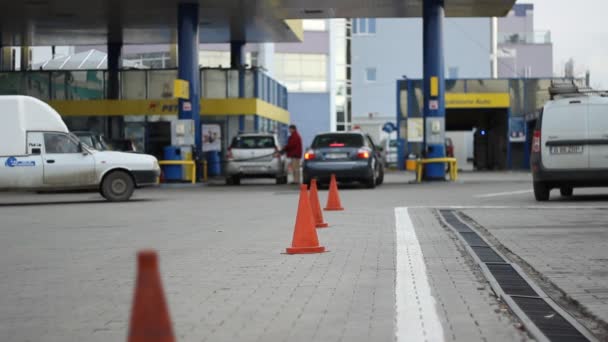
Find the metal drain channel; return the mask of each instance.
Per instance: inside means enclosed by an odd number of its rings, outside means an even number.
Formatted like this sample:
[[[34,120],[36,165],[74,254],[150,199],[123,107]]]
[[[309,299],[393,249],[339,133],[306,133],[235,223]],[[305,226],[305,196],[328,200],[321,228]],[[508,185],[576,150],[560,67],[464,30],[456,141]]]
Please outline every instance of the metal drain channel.
[[[439,210],[440,215],[445,223],[454,230],[465,245],[470,255],[476,260],[493,289],[511,309],[534,338],[539,341],[555,342],[588,341],[594,342],[598,341],[579,323],[552,300],[535,284],[529,279],[517,264],[511,263],[497,251],[481,236],[470,226],[462,221],[453,210]]]

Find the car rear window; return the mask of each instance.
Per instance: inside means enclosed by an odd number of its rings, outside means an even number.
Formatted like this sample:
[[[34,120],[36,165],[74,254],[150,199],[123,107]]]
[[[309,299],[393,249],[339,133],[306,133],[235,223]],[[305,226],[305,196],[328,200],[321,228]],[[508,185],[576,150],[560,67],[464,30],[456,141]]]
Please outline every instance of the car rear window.
[[[238,149],[254,149],[271,148],[275,148],[275,142],[273,136],[236,136],[233,140],[231,147]]]
[[[362,136],[358,134],[330,134],[326,135],[322,135],[315,137],[314,142],[313,140],[312,148],[339,147],[360,147],[364,145],[364,141]]]

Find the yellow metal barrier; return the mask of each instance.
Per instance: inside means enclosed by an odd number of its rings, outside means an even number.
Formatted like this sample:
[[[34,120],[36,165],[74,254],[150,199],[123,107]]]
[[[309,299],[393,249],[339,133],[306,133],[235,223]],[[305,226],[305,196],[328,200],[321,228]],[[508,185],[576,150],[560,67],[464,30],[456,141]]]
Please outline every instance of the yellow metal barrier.
[[[194,161],[190,160],[160,160],[162,161],[158,161],[159,165],[179,165],[190,166],[191,170],[191,180],[192,184],[196,184],[196,164]]]
[[[418,159],[416,162],[416,173],[417,177],[416,179],[419,184],[422,180],[422,176],[424,165],[434,163],[447,163],[449,166],[449,172],[450,180],[455,181],[458,179],[458,173],[457,162],[456,158],[431,158],[427,159]]]

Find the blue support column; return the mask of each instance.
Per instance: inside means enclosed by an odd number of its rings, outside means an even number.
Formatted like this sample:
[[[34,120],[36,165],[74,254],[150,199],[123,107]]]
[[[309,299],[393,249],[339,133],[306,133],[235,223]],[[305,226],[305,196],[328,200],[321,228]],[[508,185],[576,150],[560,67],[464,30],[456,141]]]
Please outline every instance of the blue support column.
[[[120,99],[120,80],[119,76],[121,65],[120,60],[121,62],[122,43],[108,42],[107,47],[107,69],[106,98],[109,99],[116,100]],[[108,117],[106,120],[106,135],[111,139],[121,139],[124,135],[124,117]]]
[[[230,60],[231,58],[231,69],[238,69],[238,94],[239,98],[245,97],[245,81],[244,58],[244,53],[243,51],[245,43],[241,41],[232,41],[230,45],[231,50]],[[239,115],[239,131],[245,131],[245,115]]]
[[[423,108],[425,127],[424,151],[427,158],[436,158],[445,157],[445,95],[443,39],[444,0],[424,0],[423,5],[423,54],[424,76],[424,104]],[[445,180],[445,164],[429,164],[425,167],[424,180]]]
[[[201,124],[200,113],[200,78],[198,49],[199,45],[199,7],[198,3],[182,3],[178,5],[178,78],[185,80],[189,82],[189,100],[179,99],[178,104],[178,119],[190,119],[194,120],[195,126],[195,137],[196,151],[195,155],[201,158],[202,154]]]

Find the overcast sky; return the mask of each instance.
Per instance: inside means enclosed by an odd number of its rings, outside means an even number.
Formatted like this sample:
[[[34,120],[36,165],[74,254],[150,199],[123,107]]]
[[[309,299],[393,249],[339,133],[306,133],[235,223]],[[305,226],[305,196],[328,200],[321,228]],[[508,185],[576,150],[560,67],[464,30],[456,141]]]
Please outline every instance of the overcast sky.
[[[608,89],[608,0],[528,0],[524,1],[518,0],[517,3],[533,3],[535,7],[534,14],[535,31],[550,30],[554,47],[554,71],[559,75],[563,75],[563,65],[571,56],[575,61],[575,72],[583,74],[588,68],[591,72],[591,85],[595,88]]]

